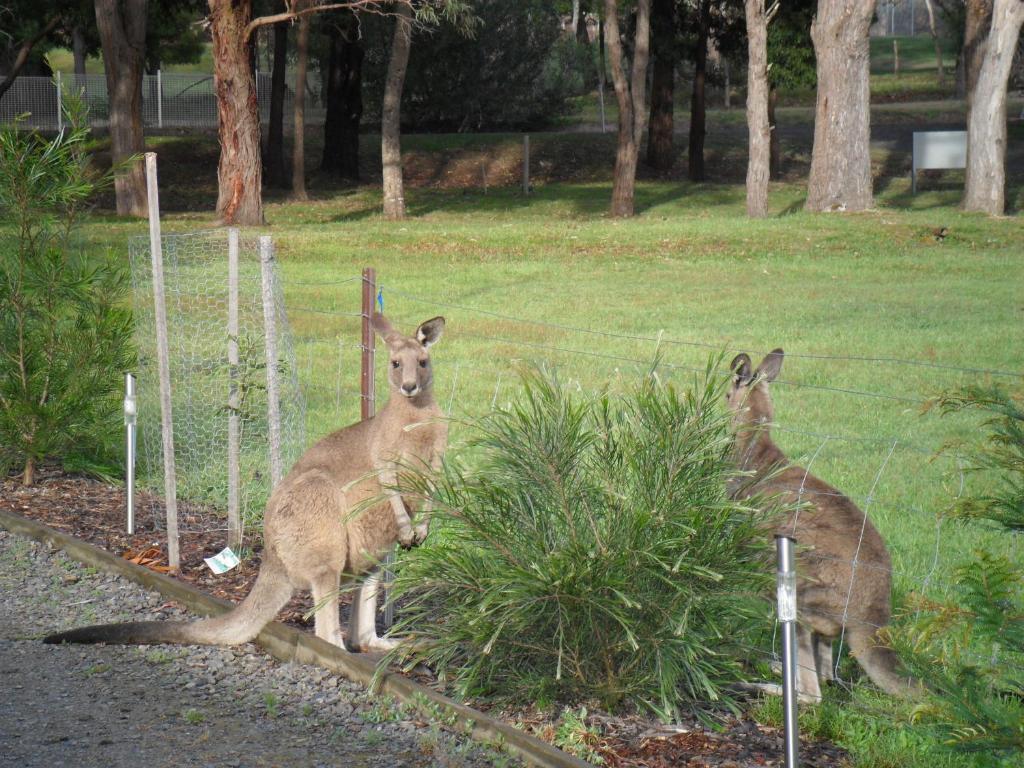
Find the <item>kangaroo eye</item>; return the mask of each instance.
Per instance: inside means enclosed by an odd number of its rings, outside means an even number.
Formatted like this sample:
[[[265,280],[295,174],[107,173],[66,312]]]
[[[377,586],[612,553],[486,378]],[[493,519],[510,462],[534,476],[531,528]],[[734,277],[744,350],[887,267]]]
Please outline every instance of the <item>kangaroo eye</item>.
[[[392,368],[396,369],[400,367],[400,363],[396,360],[392,360],[391,362]]]
[[[422,368],[426,368],[428,364],[428,360],[420,360],[418,365]]]

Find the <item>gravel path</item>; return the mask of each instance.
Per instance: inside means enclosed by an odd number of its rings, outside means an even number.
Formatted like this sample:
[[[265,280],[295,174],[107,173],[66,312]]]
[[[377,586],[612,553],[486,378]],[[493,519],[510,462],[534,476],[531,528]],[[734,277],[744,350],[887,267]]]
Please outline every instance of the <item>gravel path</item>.
[[[98,573],[36,542],[0,532],[0,765],[24,768],[61,766],[119,768],[198,766],[265,767],[345,766],[349,768],[507,765],[512,761],[442,729],[438,724],[366,696],[364,689],[320,668],[277,662],[252,644],[229,649],[196,647],[47,646],[38,641],[46,633],[87,623],[182,617],[182,609],[119,577]]]

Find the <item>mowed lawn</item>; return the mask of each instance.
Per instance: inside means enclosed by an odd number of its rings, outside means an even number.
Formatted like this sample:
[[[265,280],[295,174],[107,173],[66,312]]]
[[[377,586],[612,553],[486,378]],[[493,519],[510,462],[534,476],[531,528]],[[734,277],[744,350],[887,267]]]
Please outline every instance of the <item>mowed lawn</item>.
[[[630,386],[658,358],[660,375],[687,386],[711,360],[724,355],[718,376],[736,351],[749,351],[754,358],[779,345],[788,353],[781,380],[775,387],[777,440],[785,450],[866,507],[892,547],[898,596],[923,586],[934,596],[950,583],[952,569],[982,543],[1010,551],[1009,537],[990,536],[978,527],[940,520],[957,494],[981,488],[980,478],[960,474],[954,454],[935,455],[950,440],[980,438],[975,420],[924,413],[925,401],[946,389],[972,383],[1000,383],[1020,389],[1021,378],[988,373],[1024,371],[1024,231],[1019,218],[993,219],[957,212],[949,190],[919,196],[912,211],[892,208],[883,194],[877,211],[861,215],[808,215],[799,210],[803,188],[779,184],[772,189],[772,218],[754,222],[744,217],[742,186],[644,182],[636,193],[641,216],[625,222],[606,218],[607,184],[547,184],[528,197],[509,187],[488,192],[411,189],[408,194],[412,218],[396,224],[379,217],[377,187],[335,192],[307,204],[271,203],[265,212],[280,262],[298,372],[307,394],[309,440],[359,417],[358,276],[365,265],[376,268],[387,314],[404,329],[440,313],[448,319],[447,333],[435,351],[437,397],[459,419],[475,417],[515,395],[520,364],[546,363],[582,395]],[[125,254],[127,234],[143,234],[144,226],[96,218],[86,237]],[[188,231],[210,226],[208,215],[170,214],[164,231]],[[466,429],[456,423],[452,441],[458,444]],[[378,380],[383,382],[384,355],[380,355]]]

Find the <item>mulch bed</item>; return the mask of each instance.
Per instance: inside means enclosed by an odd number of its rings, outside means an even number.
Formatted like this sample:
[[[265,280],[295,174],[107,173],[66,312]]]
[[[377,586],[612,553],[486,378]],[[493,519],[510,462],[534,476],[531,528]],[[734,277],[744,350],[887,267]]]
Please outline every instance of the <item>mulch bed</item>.
[[[161,523],[164,512],[163,499],[142,491],[136,493],[136,532],[131,537],[125,533],[125,489],[43,468],[34,487],[24,487],[13,477],[0,482],[0,509],[32,519],[121,556],[150,555],[142,563],[163,571],[166,565],[166,537]],[[783,740],[781,730],[730,717],[725,719],[719,729],[710,729],[696,721],[666,727],[643,717],[613,717],[594,711],[586,720],[598,733],[587,746],[612,768],[677,768],[683,765],[704,768],[747,768],[782,765]],[[251,554],[241,565],[224,574],[214,575],[202,560],[224,549],[226,538],[224,520],[212,508],[179,501],[180,553],[181,571],[173,575],[218,598],[239,602],[248,592],[259,571],[261,549],[258,543],[253,544]],[[801,764],[810,768],[830,768],[850,763],[844,751],[828,743],[804,741],[801,746]],[[310,632],[313,622],[303,617],[313,609],[310,596],[305,593],[294,596],[277,619]],[[549,713],[505,712],[507,719],[517,720],[540,737],[552,741],[556,730]],[[346,607],[352,596],[342,593],[341,602]]]

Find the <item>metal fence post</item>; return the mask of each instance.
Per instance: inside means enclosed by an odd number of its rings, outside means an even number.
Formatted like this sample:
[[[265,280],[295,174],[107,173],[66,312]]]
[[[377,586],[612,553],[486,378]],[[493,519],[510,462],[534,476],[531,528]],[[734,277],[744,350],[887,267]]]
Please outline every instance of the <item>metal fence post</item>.
[[[158,69],[156,74],[157,82],[157,119],[159,129],[163,129],[163,118],[162,101],[163,97],[162,82],[162,74],[160,69]]]
[[[63,106],[62,83],[61,72],[58,70],[55,74],[56,100],[57,110],[57,122],[58,130],[63,130]]]
[[[373,417],[375,413],[375,337],[372,325],[372,318],[376,293],[376,274],[374,268],[368,267],[363,270],[362,300],[361,305],[362,326],[361,347],[362,351],[361,368],[361,418],[365,420]],[[385,553],[383,564],[384,611],[383,622],[385,628],[390,628],[394,621],[393,607],[388,598],[390,582],[393,578],[392,566],[394,561],[394,550]]]
[[[238,554],[242,541],[242,533],[240,507],[240,396],[238,383],[239,349],[239,230],[231,227],[228,231],[228,312],[227,325],[228,347],[228,436],[227,479],[228,547]]]
[[[783,652],[783,704],[785,747],[785,768],[797,768],[799,764],[799,735],[798,731],[796,678],[798,661],[796,637],[797,604],[796,585],[796,575],[794,565],[794,546],[795,540],[787,536],[776,536],[776,542],[778,562],[777,571],[777,603],[778,619],[782,628]]]
[[[180,569],[179,541],[176,499],[176,477],[173,432],[173,423],[167,321],[164,290],[163,263],[157,176],[157,155],[149,151],[145,156],[148,202],[148,208],[155,322],[157,339],[157,352],[160,386],[163,456],[164,460],[165,491],[168,543],[168,559],[170,568],[175,571]]]
[[[262,297],[265,333],[267,388],[268,431],[272,488],[278,484],[284,475],[281,451],[281,435],[276,321],[276,308],[273,281],[273,244],[270,236],[264,235],[259,237],[262,285]]]
[[[134,486],[135,482],[136,448],[136,434],[137,412],[136,387],[135,377],[130,373],[126,373],[125,380],[124,417],[126,428],[126,494],[127,534],[132,535],[135,531]]]
[[[529,134],[524,134],[523,141],[523,153],[522,180],[523,194],[528,195],[530,191],[530,141]]]

